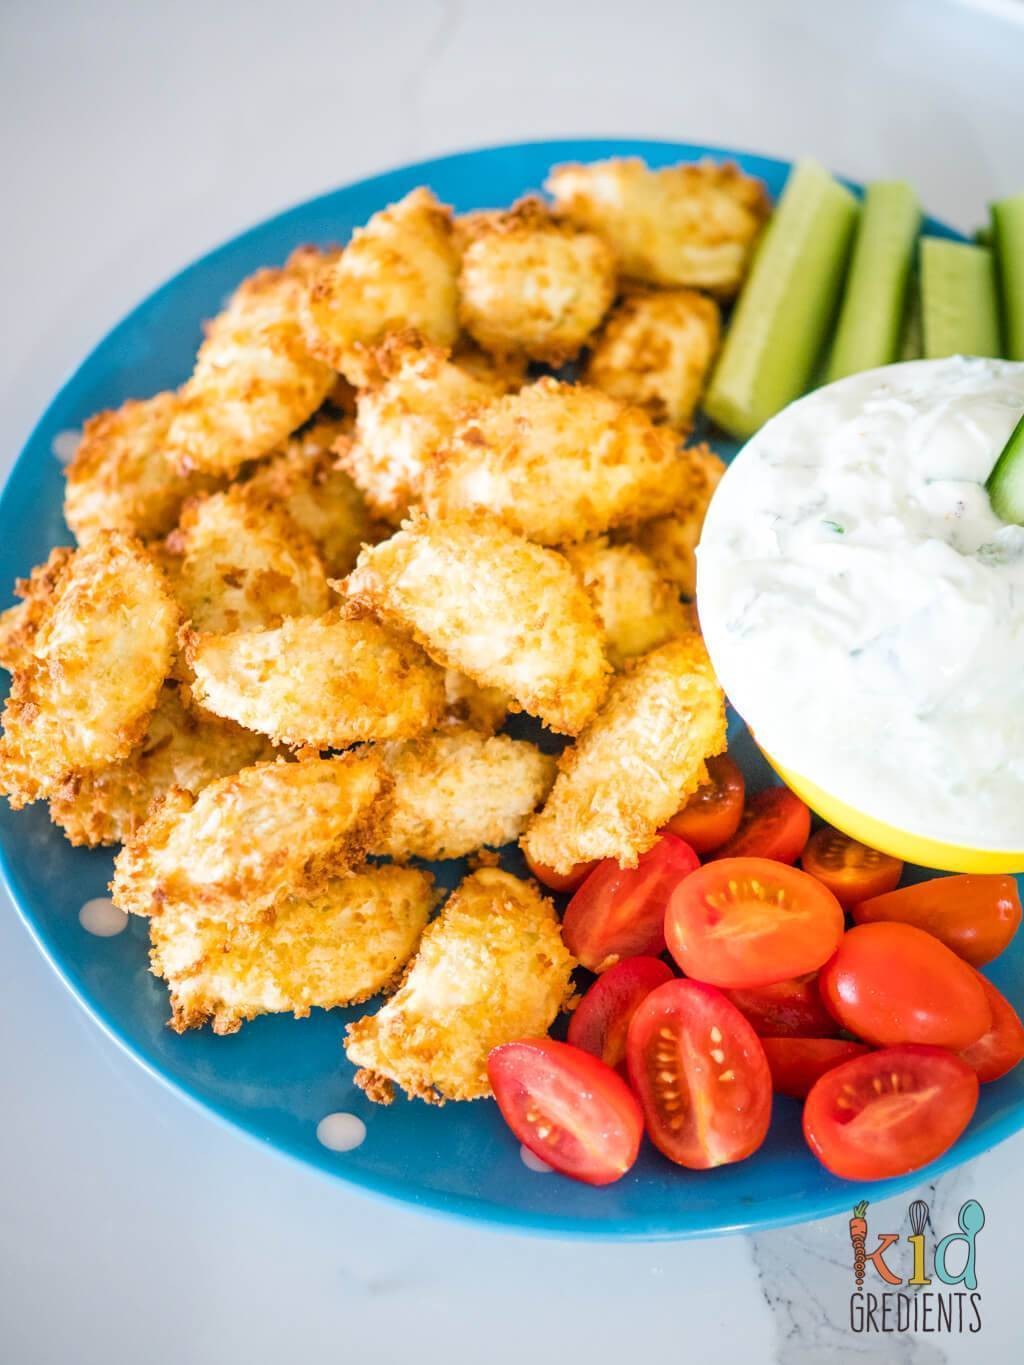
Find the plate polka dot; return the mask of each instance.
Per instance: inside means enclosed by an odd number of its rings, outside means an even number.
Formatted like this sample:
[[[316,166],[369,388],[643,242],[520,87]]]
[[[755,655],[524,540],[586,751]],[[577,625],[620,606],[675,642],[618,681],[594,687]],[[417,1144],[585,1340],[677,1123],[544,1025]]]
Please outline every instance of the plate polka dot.
[[[79,920],[82,927],[89,933],[99,937],[113,937],[122,932],[127,926],[129,918],[128,914],[116,907],[109,898],[102,897],[89,900],[82,905],[79,912]]]
[[[316,1135],[320,1143],[330,1150],[338,1152],[347,1152],[360,1146],[366,1137],[366,1125],[356,1114],[340,1111],[324,1116],[317,1125]]]
[[[61,430],[54,438],[51,444],[52,453],[61,464],[69,464],[74,457],[82,436],[82,431],[75,429]]]
[[[520,1156],[523,1163],[528,1169],[536,1173],[549,1173],[554,1169],[537,1156],[525,1145],[520,1145]]]

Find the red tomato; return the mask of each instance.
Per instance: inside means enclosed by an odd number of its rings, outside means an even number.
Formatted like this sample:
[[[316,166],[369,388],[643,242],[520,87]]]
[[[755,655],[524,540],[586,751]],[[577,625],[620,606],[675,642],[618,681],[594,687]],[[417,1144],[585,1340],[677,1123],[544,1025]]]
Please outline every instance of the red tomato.
[[[967,1126],[978,1102],[978,1079],[964,1060],[939,1047],[906,1045],[870,1052],[827,1071],[813,1086],[804,1106],[803,1123],[804,1135],[812,1151],[829,1171],[843,1179],[865,1181],[897,1176],[922,1167],[948,1150]]]
[[[810,832],[810,813],[808,807],[786,787],[772,787],[758,793],[748,799],[737,833],[715,853],[714,858],[749,857],[767,858],[790,864],[795,863],[807,842]]]
[[[1024,1057],[1024,1025],[1009,1001],[986,977],[976,974],[985,992],[992,1015],[992,1027],[980,1038],[959,1054],[971,1066],[982,1083],[994,1081],[1012,1070]]]
[[[864,900],[893,890],[899,883],[904,865],[901,861],[850,838],[836,829],[825,826],[812,835],[801,856],[802,867],[829,888],[843,907],[848,908]]]
[[[562,893],[574,891],[598,864],[594,861],[576,864],[569,873],[561,874],[541,863],[533,861],[527,854],[526,861],[530,871],[534,877],[550,890]]]
[[[757,988],[730,990],[725,992],[730,1000],[744,1014],[760,1037],[804,1037],[811,1038],[830,1037],[838,1031],[838,1027],[822,1002],[818,986],[817,972]]]
[[[665,833],[649,851],[640,857],[637,868],[621,868],[613,858],[601,861],[574,895],[565,912],[562,928],[564,943],[580,963],[594,972],[602,972],[623,957],[658,954],[665,949],[664,924],[666,904],[674,888],[700,865],[696,855],[688,845],[674,835]]]
[[[599,1058],[625,1076],[626,1038],[630,1019],[641,1002],[652,990],[674,978],[671,969],[661,958],[639,956],[622,960],[602,974],[590,987],[571,1016],[567,1035],[569,1043]]]
[[[802,871],[764,858],[737,858],[709,861],[674,890],[666,913],[665,932],[670,952],[687,976],[724,988],[760,987],[816,970],[833,955],[844,932],[844,916],[836,899],[825,887]]]
[[[761,1042],[748,1022],[720,991],[695,981],[674,979],[651,992],[637,1009],[629,1026],[627,1049],[629,1076],[643,1108],[647,1132],[656,1146],[674,1162],[692,1169],[705,1169],[741,1160],[755,1152],[767,1134],[771,1113],[771,1079]]]
[[[795,1098],[805,1098],[816,1081],[829,1070],[857,1056],[867,1053],[869,1049],[861,1043],[832,1038],[767,1037],[762,1040],[775,1092]]]
[[[643,1119],[638,1102],[623,1079],[597,1058],[570,1045],[547,1038],[536,1038],[497,1046],[488,1055],[488,1074],[502,1116],[521,1143],[558,1172],[592,1185],[606,1185],[622,1177],[635,1163],[643,1131]]]
[[[992,1013],[977,974],[936,938],[906,923],[876,923],[857,926],[846,932],[832,960],[821,970],[819,983],[825,1005],[844,1028],[868,1042],[883,1046],[902,1043],[927,1044],[959,1051],[977,1040],[992,1027]]]
[[[685,840],[699,854],[705,854],[718,848],[735,834],[743,814],[745,783],[741,770],[727,754],[707,759],[708,781],[700,787],[668,823],[667,829]]]
[[[894,921],[911,924],[934,935],[959,956],[976,967],[985,965],[1005,949],[1021,923],[1022,907],[1015,877],[1005,875],[963,874],[958,876],[940,877],[863,901],[853,909],[853,917],[859,923]]]

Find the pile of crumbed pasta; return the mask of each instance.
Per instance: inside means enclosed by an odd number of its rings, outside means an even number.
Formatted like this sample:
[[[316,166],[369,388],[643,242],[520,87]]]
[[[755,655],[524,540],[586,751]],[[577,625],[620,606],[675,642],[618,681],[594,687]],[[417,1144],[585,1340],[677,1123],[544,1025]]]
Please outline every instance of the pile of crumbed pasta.
[[[722,465],[707,448],[684,443],[719,341],[719,303],[737,292],[768,209],[764,187],[732,166],[703,163],[652,171],[636,160],[556,167],[541,198],[457,218],[423,187],[372,217],[342,250],[300,246],[284,265],[248,277],[211,322],[185,385],[91,417],[67,473],[65,515],[78,547],[59,548],[16,587],[21,600],[0,618],[0,660],[12,675],[0,742],[0,788],[15,809],[42,799],[73,845],[119,845],[111,888],[115,904],[149,920],[152,971],[168,983],[173,1027],[232,1032],[260,1013],[339,1007],[391,992],[379,1009],[349,1026],[345,1046],[368,1095],[386,1101],[395,1087],[433,1102],[488,1095],[487,1052],[507,1040],[545,1034],[571,997],[574,962],[562,942],[555,908],[534,883],[502,871],[492,850],[518,840],[531,861],[559,872],[605,857],[631,866],[706,775],[704,760],[725,748],[725,706],[691,613],[695,543]],[[559,760],[500,731],[509,712],[525,712],[568,742]],[[433,878],[417,861],[469,857],[473,869],[439,909]]]

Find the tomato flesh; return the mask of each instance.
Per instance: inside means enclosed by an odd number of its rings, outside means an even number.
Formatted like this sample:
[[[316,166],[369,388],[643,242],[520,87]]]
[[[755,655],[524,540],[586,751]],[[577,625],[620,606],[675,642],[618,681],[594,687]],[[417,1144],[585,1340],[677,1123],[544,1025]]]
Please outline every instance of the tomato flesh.
[[[666,942],[677,963],[688,976],[726,989],[764,986],[815,971],[833,955],[844,932],[844,914],[828,889],[802,871],[764,858],[735,858],[710,861],[676,887],[669,904],[665,924]]]
[[[945,1049],[916,1045],[907,1045],[872,1051],[825,1072],[812,1088],[804,1105],[803,1128],[808,1145],[825,1167],[841,1179],[864,1181],[894,1177],[920,1168],[949,1149],[965,1129],[974,1112],[978,1097],[978,1078],[966,1062]]]
[[[695,981],[675,979],[651,991],[635,1012],[628,1031],[627,1056],[630,1079],[642,1106],[648,1135],[661,1152],[677,1164],[693,1169],[706,1169],[742,1160],[758,1149],[767,1135],[771,1114],[771,1079],[763,1047],[749,1023],[720,991]]]
[[[622,958],[640,955],[656,956],[665,949],[664,923],[666,905],[675,887],[699,867],[698,857],[686,843],[672,834],[662,833],[653,847],[640,857],[636,868],[621,868],[613,858],[601,861],[577,890],[566,909],[562,927],[563,938],[570,952],[582,965],[599,974]]]
[[[635,1163],[644,1129],[640,1106],[624,1080],[597,1058],[569,1045],[544,1037],[501,1045],[489,1052],[488,1074],[501,1114],[520,1142],[555,1170],[591,1185],[605,1185],[621,1178]]]
[[[775,1092],[797,1099],[805,1098],[816,1081],[829,1070],[870,1050],[864,1045],[856,1042],[833,1038],[767,1037],[762,1040]]]
[[[1024,1025],[1009,1000],[986,978],[977,972],[977,977],[985,992],[992,1015],[992,1026],[981,1038],[960,1053],[961,1057],[972,1067],[981,1083],[988,1083],[998,1079],[1014,1068],[1024,1057]]]
[[[1021,923],[1022,910],[1020,897],[1015,877],[1001,875],[962,874],[956,876],[940,877],[863,901],[852,910],[856,923],[893,921],[911,924],[932,934],[959,956],[975,967],[983,966],[1006,948]]]
[[[727,996],[747,1018],[760,1037],[796,1037],[819,1038],[833,1036],[838,1030],[838,1026],[822,1002],[818,986],[818,974],[814,972],[799,977],[756,988],[726,990]]]
[[[641,1002],[652,990],[674,978],[671,968],[659,958],[640,956],[621,960],[598,977],[586,993],[571,1016],[567,1034],[568,1042],[597,1057],[625,1076],[626,1072],[626,1040],[629,1022]]]
[[[597,864],[593,861],[575,864],[569,873],[561,874],[544,864],[534,861],[527,854],[526,861],[530,871],[535,878],[550,890],[561,893],[568,893],[577,889]]]
[[[790,864],[795,863],[807,842],[810,834],[810,811],[802,801],[785,787],[772,787],[758,793],[748,799],[736,833],[714,854],[714,858],[755,857],[771,859]]]
[[[743,775],[736,763],[726,754],[707,759],[708,781],[700,786],[675,816],[668,822],[667,829],[685,840],[698,854],[703,855],[717,849],[735,834],[743,814],[745,787]]]
[[[836,829],[825,826],[812,835],[801,856],[802,868],[829,888],[844,908],[849,908],[861,901],[892,891],[898,884],[903,872],[903,862],[850,838]]]
[[[891,921],[857,925],[845,934],[834,956],[821,971],[819,982],[824,1003],[842,1027],[866,1041],[883,1046],[902,1043],[927,1044],[958,1051],[977,1041],[992,1025],[991,1010],[977,974],[938,939],[911,925]]]

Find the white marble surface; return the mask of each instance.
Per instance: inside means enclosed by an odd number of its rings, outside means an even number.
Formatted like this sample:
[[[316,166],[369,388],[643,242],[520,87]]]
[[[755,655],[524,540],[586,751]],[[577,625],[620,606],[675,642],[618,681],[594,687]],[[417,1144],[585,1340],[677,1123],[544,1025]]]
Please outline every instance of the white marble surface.
[[[0,292],[5,344],[0,386],[0,474],[65,371],[137,298],[202,249],[288,202],[400,161],[474,144],[575,132],[675,136],[789,155],[807,151],[852,176],[908,176],[931,209],[971,228],[991,195],[1024,186],[1024,28],[1011,20],[1020,0],[976,8],[911,0],[598,3],[363,4],[300,0],[285,5],[4,1],[0,6]],[[951,1225],[963,1196],[977,1196],[990,1212],[982,1243],[983,1333],[969,1337],[853,1337],[845,1327],[849,1245],[844,1218],[758,1237],[697,1244],[622,1247],[525,1240],[377,1204],[248,1144],[185,1106],[127,1061],[65,995],[7,906],[0,906],[0,1071],[5,1085],[0,1132],[0,1356],[6,1365],[97,1365],[288,1361],[316,1356],[348,1362],[509,1362],[640,1357],[790,1365],[1018,1361],[1024,1356],[1016,1267],[1024,1202],[1021,1136],[927,1193],[940,1225]],[[874,1226],[900,1226],[907,1200],[872,1210]]]

